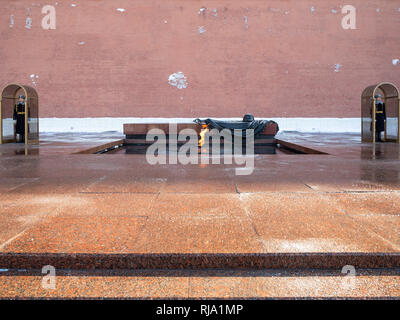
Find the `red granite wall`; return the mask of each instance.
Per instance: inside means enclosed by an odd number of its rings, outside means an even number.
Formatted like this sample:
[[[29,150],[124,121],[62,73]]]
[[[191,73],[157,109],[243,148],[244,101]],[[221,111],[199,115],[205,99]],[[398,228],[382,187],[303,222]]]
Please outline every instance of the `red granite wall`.
[[[29,0],[1,0],[0,5],[0,86],[10,81],[35,85],[41,98],[41,117],[236,117],[249,112],[261,117],[359,117],[360,95],[364,86],[384,80],[400,84],[400,66],[395,59],[400,58],[400,1],[384,0],[354,0],[349,3],[331,0],[321,1],[295,0],[291,1],[233,0],[229,1],[171,0],[90,0],[58,1],[36,4]],[[44,30],[40,24],[44,15],[40,11],[45,3],[56,7],[56,30]],[[350,4],[356,8],[356,30],[344,30],[341,23],[343,16],[340,6]],[[187,77],[187,88],[180,89],[168,83],[169,76],[179,70]],[[31,29],[26,28],[26,19],[29,15],[32,20]]]

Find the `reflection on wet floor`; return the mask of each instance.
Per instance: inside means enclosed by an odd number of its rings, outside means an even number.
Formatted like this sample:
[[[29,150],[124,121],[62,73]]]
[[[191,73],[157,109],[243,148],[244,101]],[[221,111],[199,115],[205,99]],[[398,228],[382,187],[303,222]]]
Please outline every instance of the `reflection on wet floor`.
[[[280,132],[276,137],[280,139],[304,146],[314,148],[332,155],[343,157],[360,158],[364,160],[400,160],[400,144],[394,142],[370,143],[362,143],[361,140],[360,134],[354,133],[311,133],[289,132]]]
[[[361,159],[382,160],[388,159],[386,160],[400,159],[400,146],[396,143],[391,142],[389,143],[376,143],[374,144],[370,143],[366,144],[362,144],[361,149]]]
[[[17,143],[0,144],[0,156],[12,156],[16,155],[20,156],[23,155],[27,156],[44,155],[63,155],[70,154],[106,143],[120,139],[124,136],[121,133],[112,131],[114,132],[88,133],[41,133],[39,143],[38,145],[31,145],[25,146],[25,144]]]
[[[34,149],[31,149],[27,147],[26,148],[16,149],[14,151],[15,155],[39,155],[39,150],[38,148]]]
[[[124,146],[114,150],[104,153],[107,154],[146,154],[148,147],[147,145],[136,145],[132,146],[128,145],[129,146]],[[276,145],[269,145],[271,146],[254,147],[254,152],[251,154],[278,154]],[[198,148],[198,154],[209,154],[209,150],[205,149]],[[218,150],[212,154],[224,154],[225,151],[222,145]],[[247,154],[246,148],[244,146],[242,149],[242,154]],[[157,150],[154,153],[155,157],[162,153]],[[164,154],[167,154],[171,151],[167,147]],[[233,154],[233,150],[231,147],[230,154]],[[179,145],[178,147],[175,152],[179,152]],[[189,156],[189,150],[186,155]],[[289,153],[288,151],[284,153]]]
[[[2,145],[0,149],[0,156],[4,156],[23,155],[27,156],[30,155],[39,155],[39,146],[35,145],[27,145],[19,143],[10,143],[8,144]]]
[[[400,160],[400,145],[394,142],[380,143],[361,143],[360,135],[356,133],[311,133],[289,132],[279,132],[276,138],[285,141],[324,152],[330,155],[347,158],[347,157],[356,158],[364,160]],[[119,132],[103,132],[101,133],[41,133],[39,145],[32,145],[26,146],[23,144],[13,143],[0,145],[0,156],[26,156],[66,154],[72,154],[105,144],[117,141],[124,138],[123,134]],[[281,156],[289,153],[279,148],[273,149],[262,152],[256,149],[256,153],[263,154],[274,154]],[[128,149],[111,151],[109,154],[121,154],[132,153]]]

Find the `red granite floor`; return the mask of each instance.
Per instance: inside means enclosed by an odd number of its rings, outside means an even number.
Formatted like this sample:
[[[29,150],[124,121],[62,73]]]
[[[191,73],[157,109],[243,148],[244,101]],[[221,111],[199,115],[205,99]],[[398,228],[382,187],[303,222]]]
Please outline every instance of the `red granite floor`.
[[[117,134],[108,133],[99,135],[42,134],[40,145],[26,148],[18,144],[0,145],[0,297],[218,297],[400,297],[400,146],[394,143],[362,144],[358,135],[281,133],[278,138],[328,153],[328,155],[300,155],[284,154],[255,156],[255,170],[250,176],[235,176],[235,165],[149,165],[143,155],[107,154],[76,154],[72,153],[122,138]],[[60,262],[57,289],[48,291],[41,286],[40,264],[52,253],[69,258],[85,254],[90,257],[86,270],[93,269],[97,255],[122,256],[134,259],[151,254],[180,255],[178,261],[162,272],[145,274],[133,261],[130,269],[107,268],[100,263],[98,274],[89,274],[82,265]],[[342,267],[353,262],[358,273],[356,286],[350,289],[343,285]],[[219,267],[207,259],[207,254],[221,256],[226,266],[215,274],[204,274],[204,270]],[[40,256],[29,270],[22,262],[30,253]],[[194,267],[184,259],[191,254],[197,254],[202,262]],[[254,255],[261,255],[265,267],[252,270]],[[234,255],[241,255],[241,272],[235,272]],[[316,256],[310,267],[305,269],[303,259]],[[269,261],[276,254],[285,256],[278,263]],[[175,268],[183,270],[175,274],[164,274]],[[161,267],[155,261],[151,269]],[[294,272],[298,266],[303,274]],[[331,260],[325,265],[326,254]]]

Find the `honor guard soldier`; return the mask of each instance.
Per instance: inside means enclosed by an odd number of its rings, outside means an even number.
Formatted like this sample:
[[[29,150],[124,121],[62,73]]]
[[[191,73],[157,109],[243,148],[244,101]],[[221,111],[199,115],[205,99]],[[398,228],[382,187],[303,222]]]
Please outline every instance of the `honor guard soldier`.
[[[25,96],[21,94],[18,98],[18,101],[14,108],[13,119],[16,120],[16,132],[19,136],[18,142],[22,143],[25,142]]]
[[[376,96],[375,94],[376,106],[376,113],[375,118],[376,124],[375,128],[376,140],[378,142],[382,142],[381,136],[381,132],[385,130],[386,113],[385,108],[385,104],[383,101],[382,95],[381,94],[377,94]]]

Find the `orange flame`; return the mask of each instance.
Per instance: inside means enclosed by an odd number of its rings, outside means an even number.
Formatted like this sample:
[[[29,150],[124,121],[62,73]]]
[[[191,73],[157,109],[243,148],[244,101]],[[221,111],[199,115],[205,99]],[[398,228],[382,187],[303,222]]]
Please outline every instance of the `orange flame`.
[[[205,140],[205,136],[208,131],[208,125],[204,125],[203,123],[202,127],[204,128],[201,129],[199,143],[198,141],[198,146],[201,147],[204,145]]]

